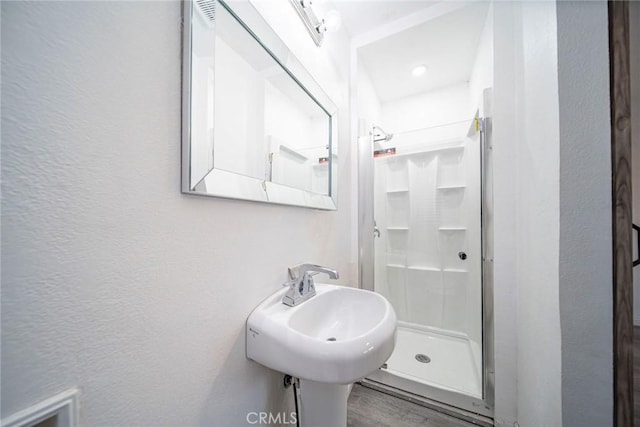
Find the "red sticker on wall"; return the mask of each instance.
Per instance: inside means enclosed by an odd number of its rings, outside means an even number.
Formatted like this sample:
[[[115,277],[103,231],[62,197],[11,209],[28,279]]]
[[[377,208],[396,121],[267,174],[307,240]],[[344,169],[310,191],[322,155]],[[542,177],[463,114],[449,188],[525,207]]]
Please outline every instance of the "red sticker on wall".
[[[376,150],[374,152],[374,157],[377,157],[395,155],[396,153],[396,148],[394,147],[392,148],[391,148]]]

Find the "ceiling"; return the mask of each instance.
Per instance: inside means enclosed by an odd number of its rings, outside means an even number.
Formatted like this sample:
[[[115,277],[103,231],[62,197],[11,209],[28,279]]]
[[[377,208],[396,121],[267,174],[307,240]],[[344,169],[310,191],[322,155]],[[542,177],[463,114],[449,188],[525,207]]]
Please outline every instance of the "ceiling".
[[[470,76],[481,34],[484,27],[489,6],[488,2],[474,2],[467,5],[463,5],[451,12],[373,42],[358,49],[359,66],[364,68],[370,76],[380,101],[385,102],[438,88],[468,81]],[[422,1],[356,1],[334,0],[331,5],[341,13],[343,24],[353,37],[368,32],[383,24],[423,10],[442,2]],[[411,74],[412,68],[422,64],[426,65],[428,71],[422,77],[414,78]]]
[[[379,26],[417,12],[440,2],[441,1],[411,0],[398,0],[394,1],[384,0],[334,0],[330,2],[326,0],[324,7],[327,9],[335,9],[340,13],[343,25],[352,37],[360,34],[365,33]]]

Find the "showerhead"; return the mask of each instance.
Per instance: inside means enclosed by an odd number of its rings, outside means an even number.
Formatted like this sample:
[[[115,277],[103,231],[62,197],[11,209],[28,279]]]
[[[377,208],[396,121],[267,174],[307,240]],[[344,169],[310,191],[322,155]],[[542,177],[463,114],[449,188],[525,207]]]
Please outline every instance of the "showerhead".
[[[386,142],[390,141],[393,137],[393,133],[388,133],[378,126],[374,125],[372,133],[373,137],[373,142]]]

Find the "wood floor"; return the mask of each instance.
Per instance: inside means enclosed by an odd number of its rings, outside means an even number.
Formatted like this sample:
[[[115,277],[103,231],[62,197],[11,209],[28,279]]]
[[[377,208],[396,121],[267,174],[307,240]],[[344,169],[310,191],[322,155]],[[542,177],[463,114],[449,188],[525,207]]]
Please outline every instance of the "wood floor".
[[[348,400],[348,412],[347,427],[415,427],[477,427],[477,426],[419,405],[355,384]]]

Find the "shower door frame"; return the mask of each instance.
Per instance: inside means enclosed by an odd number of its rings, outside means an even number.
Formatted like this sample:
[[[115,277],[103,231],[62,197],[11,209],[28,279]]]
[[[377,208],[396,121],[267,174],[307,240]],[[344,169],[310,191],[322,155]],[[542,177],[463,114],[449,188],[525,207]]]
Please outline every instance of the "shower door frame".
[[[482,385],[483,395],[481,400],[461,393],[447,392],[443,394],[455,395],[455,401],[443,402],[374,380],[364,379],[363,384],[379,390],[450,414],[457,417],[469,419],[488,425],[493,418],[495,378],[493,304],[494,300],[493,283],[493,213],[492,138],[491,89],[485,89],[475,118],[479,132],[480,154],[481,204],[480,208],[481,222],[481,243],[482,327]],[[373,135],[358,138],[358,231],[359,249],[358,253],[359,287],[374,292],[374,268],[375,264],[374,239],[374,224]]]

